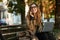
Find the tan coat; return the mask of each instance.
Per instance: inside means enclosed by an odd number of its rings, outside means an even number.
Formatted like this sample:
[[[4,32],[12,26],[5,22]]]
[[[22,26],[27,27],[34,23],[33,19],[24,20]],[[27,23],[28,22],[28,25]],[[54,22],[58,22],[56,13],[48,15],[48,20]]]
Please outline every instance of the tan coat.
[[[37,26],[36,25],[40,26],[39,27],[38,29],[40,29],[40,32],[42,30],[41,21],[37,19],[35,20],[29,20],[29,17],[26,17],[27,21],[27,25],[29,30],[30,31],[34,33],[38,30],[36,30]],[[39,22],[40,22],[40,23],[39,24]]]
[[[27,16],[26,16],[27,26],[28,26],[28,28],[31,32],[34,32],[34,33],[36,32],[36,28],[38,27],[36,25],[38,25],[39,27],[38,29],[40,29],[41,32],[42,28],[41,24],[42,22],[41,22],[41,14],[40,11],[37,12],[34,16],[35,20],[30,20],[30,13],[27,14]],[[39,9],[38,9],[39,10]],[[39,12],[39,13],[38,13]]]

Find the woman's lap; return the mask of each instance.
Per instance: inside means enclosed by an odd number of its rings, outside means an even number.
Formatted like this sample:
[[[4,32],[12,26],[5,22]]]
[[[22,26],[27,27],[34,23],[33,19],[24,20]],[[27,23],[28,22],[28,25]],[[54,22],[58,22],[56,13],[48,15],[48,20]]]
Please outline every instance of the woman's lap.
[[[47,36],[48,37],[49,36],[45,33],[36,33],[35,35],[37,36],[39,40],[48,40]]]

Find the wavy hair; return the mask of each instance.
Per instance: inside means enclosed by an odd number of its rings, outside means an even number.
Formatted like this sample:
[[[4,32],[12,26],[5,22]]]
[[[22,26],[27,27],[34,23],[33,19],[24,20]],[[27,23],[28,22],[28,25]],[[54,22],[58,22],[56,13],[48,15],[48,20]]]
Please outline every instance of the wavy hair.
[[[36,32],[36,28],[35,25],[41,26],[41,14],[40,9],[36,3],[32,3],[29,8],[29,10],[27,16],[26,16],[28,28],[29,29],[34,31],[35,30]],[[30,12],[32,8],[31,5],[32,5],[35,4],[37,8],[37,11],[35,15],[34,14],[35,21],[34,19],[34,23],[31,23],[30,18]]]

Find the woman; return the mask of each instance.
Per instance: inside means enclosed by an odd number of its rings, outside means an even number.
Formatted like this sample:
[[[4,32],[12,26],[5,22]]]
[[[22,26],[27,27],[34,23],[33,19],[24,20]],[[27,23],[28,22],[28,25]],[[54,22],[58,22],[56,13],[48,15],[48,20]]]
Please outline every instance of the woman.
[[[55,37],[52,36],[54,35],[48,32],[41,32],[42,30],[41,22],[42,24],[41,19],[41,13],[39,8],[37,4],[36,3],[32,3],[29,8],[29,11],[26,18],[27,19],[27,23],[28,29],[31,34],[31,35],[35,36],[33,35],[37,36],[34,38],[38,37],[38,40],[55,40]]]
[[[41,32],[42,31],[41,20],[41,13],[39,8],[37,4],[36,3],[32,3],[29,8],[29,11],[26,18],[27,20],[27,24],[29,32],[33,35],[34,35],[38,32]]]

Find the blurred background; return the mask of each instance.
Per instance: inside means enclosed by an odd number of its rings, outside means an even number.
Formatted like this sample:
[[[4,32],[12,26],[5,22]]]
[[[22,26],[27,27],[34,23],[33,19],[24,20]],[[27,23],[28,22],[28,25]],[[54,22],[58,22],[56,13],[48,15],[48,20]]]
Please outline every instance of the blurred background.
[[[44,24],[44,22],[53,22],[54,23],[54,28],[53,31],[54,31],[54,34],[56,36],[57,39],[60,39],[60,0],[0,0],[0,26],[1,27],[0,30],[1,30],[3,36],[7,39],[14,36],[15,37],[16,36],[16,33],[20,32],[20,27],[22,27],[21,25],[25,26],[26,23],[25,17],[26,17],[27,14],[29,10],[29,6],[31,3],[35,2],[36,4],[38,4],[39,8],[40,8],[41,14],[42,15],[42,22]],[[6,36],[6,33],[8,33],[8,36]],[[25,28],[24,26],[22,30]],[[15,27],[15,26],[17,26]],[[12,33],[10,34],[10,33]],[[11,28],[10,27],[11,27]],[[17,28],[17,29],[16,29]],[[13,30],[13,31],[12,30]],[[8,32],[9,32],[9,33]],[[14,35],[13,34],[14,34]],[[13,36],[12,36],[13,35]],[[9,36],[9,37],[8,37]]]

